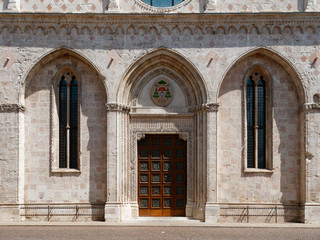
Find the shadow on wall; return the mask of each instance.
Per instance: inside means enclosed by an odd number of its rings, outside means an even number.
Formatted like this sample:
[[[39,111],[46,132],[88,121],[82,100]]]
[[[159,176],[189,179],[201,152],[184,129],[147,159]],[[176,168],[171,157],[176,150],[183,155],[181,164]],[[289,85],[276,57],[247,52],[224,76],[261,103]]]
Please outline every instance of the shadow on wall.
[[[106,160],[107,123],[105,106],[105,102],[107,101],[105,88],[99,78],[96,72],[88,65],[76,57],[65,54],[47,62],[45,66],[38,70],[27,87],[25,99],[26,109],[25,120],[26,144],[30,144],[25,148],[26,177],[25,186],[26,198],[24,202],[34,204],[50,204],[55,203],[79,205],[91,205],[92,209],[84,209],[83,212],[87,213],[92,211],[92,220],[103,219],[104,215],[104,204],[106,200]],[[80,121],[80,173],[55,173],[51,172],[50,161],[50,124],[53,124],[50,119],[51,112],[50,93],[53,82],[54,73],[65,65],[69,65],[68,70],[72,69],[79,74],[79,81]],[[53,108],[58,108],[58,97],[55,102],[51,104]],[[100,205],[99,209],[94,207]]]
[[[281,65],[272,59],[262,54],[255,54],[244,59],[232,68],[227,75],[221,86],[219,97],[219,101],[220,107],[218,113],[218,160],[219,170],[218,174],[219,180],[219,192],[221,202],[235,202],[246,205],[246,203],[261,204],[280,204],[278,211],[279,220],[283,218],[287,222],[300,220],[299,212],[300,196],[300,155],[301,151],[300,140],[300,124],[299,101],[296,87],[290,76]],[[244,110],[244,88],[246,80],[244,78],[246,71],[256,64],[258,64],[265,67],[273,80],[271,92],[272,98],[272,123],[273,127],[272,132],[272,152],[271,152],[273,164],[272,169],[273,173],[246,173],[243,162],[245,158],[244,153],[246,141],[244,138],[246,130],[245,121],[246,116]],[[275,221],[273,218],[265,221]]]

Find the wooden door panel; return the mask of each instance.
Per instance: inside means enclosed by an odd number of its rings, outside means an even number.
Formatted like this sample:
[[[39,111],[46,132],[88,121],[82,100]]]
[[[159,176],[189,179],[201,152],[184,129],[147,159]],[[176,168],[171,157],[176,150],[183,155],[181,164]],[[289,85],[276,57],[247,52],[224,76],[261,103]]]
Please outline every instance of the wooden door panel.
[[[186,176],[186,142],[178,138],[178,135],[146,135],[145,139],[138,142],[138,192],[139,216],[185,216],[186,195],[187,191]]]

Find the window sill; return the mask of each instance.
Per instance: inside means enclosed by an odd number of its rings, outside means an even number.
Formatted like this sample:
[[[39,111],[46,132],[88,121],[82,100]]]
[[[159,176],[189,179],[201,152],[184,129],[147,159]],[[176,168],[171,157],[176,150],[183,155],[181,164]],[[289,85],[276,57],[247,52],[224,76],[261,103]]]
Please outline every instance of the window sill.
[[[244,173],[265,173],[272,174],[273,172],[273,170],[266,169],[250,168],[245,168]]]
[[[55,173],[66,173],[64,174],[73,173],[81,173],[81,171],[77,169],[72,169],[62,168],[60,169],[54,169],[50,172]]]

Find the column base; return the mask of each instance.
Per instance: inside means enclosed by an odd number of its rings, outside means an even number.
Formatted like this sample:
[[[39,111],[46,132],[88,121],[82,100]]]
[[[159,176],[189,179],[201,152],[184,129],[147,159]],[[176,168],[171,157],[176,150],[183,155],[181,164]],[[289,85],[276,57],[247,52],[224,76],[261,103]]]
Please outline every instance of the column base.
[[[105,222],[119,222],[138,218],[139,211],[138,206],[137,204],[131,204],[111,203],[106,203],[105,206]]]
[[[20,221],[25,219],[23,218],[25,217],[21,217],[21,212],[20,208],[18,204],[13,204],[11,205],[0,205],[0,222]]]
[[[205,208],[205,222],[210,222],[215,223],[219,221],[220,215],[220,206],[218,204],[214,203],[206,203]]]
[[[312,224],[319,224],[320,222],[320,204],[305,204],[304,207],[304,211],[302,210],[301,218],[302,222]],[[303,207],[302,208],[303,210]]]

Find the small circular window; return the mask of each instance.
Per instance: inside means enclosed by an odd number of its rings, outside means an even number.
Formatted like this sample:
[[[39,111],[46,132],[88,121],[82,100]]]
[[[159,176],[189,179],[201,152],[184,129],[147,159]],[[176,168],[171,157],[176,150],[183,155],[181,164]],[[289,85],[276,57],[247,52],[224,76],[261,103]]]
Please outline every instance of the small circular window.
[[[171,7],[176,5],[179,4],[185,0],[141,0],[145,3],[151,6],[156,7]]]

